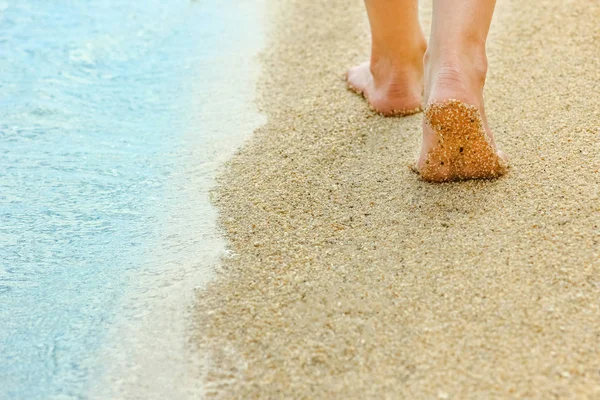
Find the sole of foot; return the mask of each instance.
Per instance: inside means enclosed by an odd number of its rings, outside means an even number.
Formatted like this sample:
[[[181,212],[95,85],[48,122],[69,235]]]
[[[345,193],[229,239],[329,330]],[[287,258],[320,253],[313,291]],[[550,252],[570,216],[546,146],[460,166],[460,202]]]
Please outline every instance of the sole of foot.
[[[377,83],[371,72],[370,63],[365,62],[349,70],[346,76],[346,81],[349,89],[365,98],[371,110],[383,116],[408,116],[422,111],[421,98],[422,91],[420,83],[416,84],[411,82],[408,78],[402,79],[389,79],[383,83]]]
[[[412,168],[423,180],[431,182],[444,182],[474,179],[495,179],[505,174],[509,168],[504,154],[496,149],[486,131],[484,127],[481,115],[476,107],[454,99],[450,99],[445,101],[432,103],[425,108],[424,117],[424,129],[431,129],[433,133],[433,143],[425,154],[421,154],[420,158]]]

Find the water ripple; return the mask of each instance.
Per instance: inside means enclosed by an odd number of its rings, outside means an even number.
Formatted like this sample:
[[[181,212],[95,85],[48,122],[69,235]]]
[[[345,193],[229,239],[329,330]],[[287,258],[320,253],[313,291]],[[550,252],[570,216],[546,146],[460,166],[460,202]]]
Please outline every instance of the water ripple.
[[[219,8],[217,2],[197,4],[184,0],[54,2],[26,0],[10,2],[0,1],[0,187],[0,359],[0,398],[82,398],[91,377],[101,372],[89,358],[100,347],[106,324],[114,319],[126,286],[119,278],[125,271],[140,269],[142,261],[161,237],[167,201],[177,195],[165,194],[176,169],[183,131],[194,120],[189,104],[197,104],[192,86],[203,64],[213,56],[224,33],[238,28],[231,22],[215,27]]]

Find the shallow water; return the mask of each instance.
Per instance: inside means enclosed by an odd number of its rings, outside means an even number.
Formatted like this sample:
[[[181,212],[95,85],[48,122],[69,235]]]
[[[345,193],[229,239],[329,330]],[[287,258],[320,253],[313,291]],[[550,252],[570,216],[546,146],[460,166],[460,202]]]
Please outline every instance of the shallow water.
[[[183,348],[187,304],[192,298],[193,288],[206,282],[225,245],[215,231],[215,212],[207,201],[207,191],[213,184],[215,170],[261,121],[251,103],[257,71],[255,56],[261,45],[260,10],[256,1],[232,0],[226,10],[215,0],[133,1],[45,2],[34,0],[0,3],[0,224],[0,398],[88,398],[100,382],[129,394],[141,387],[139,371],[155,371],[158,362],[162,370],[178,371],[184,364],[178,354]],[[114,374],[130,383],[125,385],[115,383]]]

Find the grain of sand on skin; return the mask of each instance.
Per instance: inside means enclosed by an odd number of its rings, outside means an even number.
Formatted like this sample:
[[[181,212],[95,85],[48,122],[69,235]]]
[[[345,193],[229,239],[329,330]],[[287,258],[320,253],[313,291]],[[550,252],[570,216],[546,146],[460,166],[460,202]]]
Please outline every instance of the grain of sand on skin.
[[[600,397],[600,56],[600,2],[547,0],[532,2],[508,0],[499,3],[489,42],[490,69],[486,93],[488,116],[500,147],[511,157],[511,172],[500,180],[435,185],[422,182],[407,168],[418,150],[421,115],[388,119],[370,112],[361,98],[346,90],[343,75],[347,68],[364,60],[368,54],[368,29],[361,2],[341,0],[272,1],[270,48],[265,53],[259,105],[269,119],[224,170],[214,198],[222,213],[221,221],[235,256],[224,260],[217,280],[198,295],[195,339],[213,360],[206,384],[207,395],[222,398],[539,398]]]

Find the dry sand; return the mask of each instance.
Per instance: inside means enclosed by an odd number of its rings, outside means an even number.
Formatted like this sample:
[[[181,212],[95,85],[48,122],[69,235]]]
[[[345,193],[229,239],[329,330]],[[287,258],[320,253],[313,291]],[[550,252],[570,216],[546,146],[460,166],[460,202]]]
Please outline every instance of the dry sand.
[[[408,167],[419,145],[421,114],[403,118],[385,118],[370,112],[363,99],[347,90],[342,76],[347,68],[366,59],[369,49],[368,29],[362,3],[357,0],[272,0],[269,48],[265,53],[258,101],[268,120],[225,169],[214,199],[222,212],[221,221],[235,256],[224,261],[217,280],[198,296],[195,339],[214,360],[206,383],[207,395],[223,398],[407,398],[600,398],[600,2],[593,0],[499,1],[489,43],[490,68],[486,96],[489,121],[501,147],[511,158],[511,172],[501,180],[440,184],[422,183]]]

